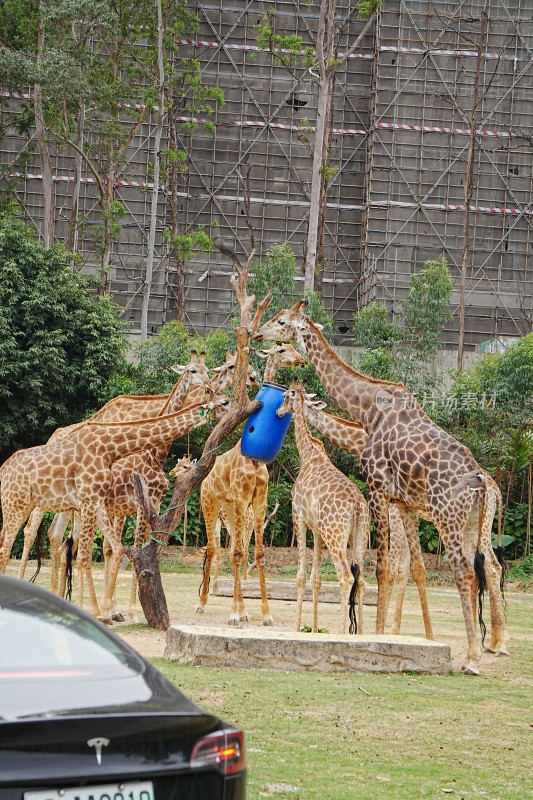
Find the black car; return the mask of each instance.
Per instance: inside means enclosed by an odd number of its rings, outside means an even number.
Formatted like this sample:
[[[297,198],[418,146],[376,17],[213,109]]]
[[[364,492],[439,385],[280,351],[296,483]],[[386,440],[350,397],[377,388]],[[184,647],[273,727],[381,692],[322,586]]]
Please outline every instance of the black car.
[[[0,575],[0,800],[242,800],[245,796],[246,771],[243,733],[192,703],[136,652],[89,615],[46,590],[20,580]]]

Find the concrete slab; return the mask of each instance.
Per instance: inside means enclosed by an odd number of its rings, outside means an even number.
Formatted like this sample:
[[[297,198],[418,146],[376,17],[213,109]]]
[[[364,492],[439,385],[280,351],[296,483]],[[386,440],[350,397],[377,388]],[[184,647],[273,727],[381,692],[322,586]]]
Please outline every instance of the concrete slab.
[[[269,599],[296,601],[296,584],[291,582],[273,581],[267,581],[267,595]],[[337,583],[329,582],[323,582],[319,594],[319,602],[340,603],[339,587]],[[217,596],[233,597],[233,579],[227,578],[219,578],[213,582],[212,593]],[[259,581],[252,581],[248,580],[242,582],[243,598],[261,598]],[[367,585],[363,601],[365,605],[377,605],[377,587]],[[312,590],[308,581],[305,588],[304,600],[312,601]]]
[[[233,667],[278,670],[369,673],[374,672],[394,673],[409,672],[432,674],[447,674],[452,671],[450,646],[414,637],[386,635],[351,636],[347,635],[299,633],[265,628],[225,628],[197,626],[171,626],[167,631],[164,657],[193,665],[229,668]]]

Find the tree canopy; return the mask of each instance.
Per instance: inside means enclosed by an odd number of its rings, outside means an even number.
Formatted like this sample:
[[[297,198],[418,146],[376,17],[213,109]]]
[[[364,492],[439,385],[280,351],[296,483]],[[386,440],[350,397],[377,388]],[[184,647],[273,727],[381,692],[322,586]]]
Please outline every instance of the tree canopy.
[[[98,298],[89,292],[89,279],[68,266],[68,252],[61,247],[46,249],[34,240],[32,231],[22,223],[9,217],[0,218],[0,456],[3,461],[13,450],[43,443],[56,427],[78,421],[101,402],[108,378],[119,368],[123,368],[126,339],[117,308],[108,297]]]

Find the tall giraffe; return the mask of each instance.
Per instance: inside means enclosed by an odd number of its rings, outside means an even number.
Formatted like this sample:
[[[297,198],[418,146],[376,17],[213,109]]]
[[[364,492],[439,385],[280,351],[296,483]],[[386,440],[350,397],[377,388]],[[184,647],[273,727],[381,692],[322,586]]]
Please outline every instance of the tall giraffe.
[[[205,392],[210,386],[210,375],[205,363],[205,353],[192,350],[190,362],[186,365],[174,365],[169,368],[181,376],[169,394],[157,396],[120,396],[108,402],[88,420],[58,429],[51,435],[48,444],[67,437],[88,422],[116,423],[133,421],[176,412],[181,408],[204,400]],[[132,473],[143,473],[157,508],[168,489],[169,483],[161,468],[168,454],[170,444],[150,452],[132,454],[112,465],[113,480],[106,503],[107,512],[112,517],[116,536],[121,535],[126,516],[137,514],[135,541],[137,546],[146,539],[148,525],[136,500],[131,481]],[[60,583],[58,579],[60,568],[60,549],[65,531],[73,513],[69,509],[57,515],[49,529],[51,556],[52,591],[64,593],[64,572]],[[24,548],[19,569],[19,577],[23,579],[29,555],[45,510],[37,507],[32,512],[24,531]],[[130,603],[128,614],[131,619],[136,619],[136,577],[133,570]],[[79,528],[73,523],[73,533]],[[103,548],[109,554],[109,544]]]
[[[415,535],[408,539],[404,528],[399,510],[392,502],[389,507],[389,555],[392,580],[398,583],[398,591],[392,628],[391,632],[398,635],[400,631],[403,603],[410,568],[419,593],[426,638],[433,640],[434,636],[431,624],[426,589],[426,570],[421,550],[417,524]],[[367,444],[368,437],[364,429],[358,424],[324,412],[325,402],[313,400],[309,395],[305,400],[304,409],[307,421],[320,433],[337,446],[359,457]],[[414,533],[412,527],[409,532]]]
[[[352,582],[346,551],[350,542],[357,569],[352,595],[356,592],[358,603],[358,619],[354,629],[363,632],[362,608],[365,585],[363,574],[363,559],[368,540],[370,524],[368,507],[362,494],[356,485],[333,465],[327,456],[323,444],[311,435],[306,422],[305,409],[305,386],[294,380],[285,393],[283,403],[275,412],[280,417],[292,412],[295,428],[296,441],[300,459],[300,467],[292,492],[292,516],[297,538],[298,554],[296,631],[300,630],[303,598],[306,580],[306,540],[307,528],[312,531],[314,540],[313,563],[311,577],[313,596],[313,632],[318,632],[318,595],[321,584],[320,570],[323,544],[328,548],[337,573],[341,598],[340,613],[340,633],[346,633],[348,613]]]
[[[112,464],[129,454],[152,450],[167,445],[193,428],[205,422],[205,404],[198,403],[173,414],[130,423],[87,423],[79,427],[68,436],[53,442],[16,452],[0,468],[3,527],[0,533],[0,572],[4,572],[15,536],[23,523],[36,505],[58,512],[74,509],[80,514],[80,532],[77,559],[78,584],[77,593],[78,605],[83,606],[84,577],[87,581],[93,614],[100,617],[91,571],[93,534],[97,523],[112,544],[112,562],[109,567],[109,578],[102,606],[102,618],[108,622],[111,613],[112,593],[122,554],[121,537],[117,538],[105,507],[105,500],[113,481]]]
[[[391,633],[399,634],[401,625],[403,602],[410,568],[419,593],[427,639],[433,639],[432,630],[425,588],[426,570],[420,546],[418,531],[418,524],[410,528],[411,537],[408,539],[398,508],[392,502],[389,508],[390,548],[390,562],[391,574],[398,584],[398,591]],[[305,407],[307,419],[319,432],[339,447],[355,455],[360,456],[366,444],[368,437],[361,425],[321,411],[325,403],[308,398]],[[499,528],[501,528],[502,497],[500,489],[490,474],[481,469],[486,482],[486,497],[487,511],[483,519],[482,539],[486,550],[491,553],[491,558],[496,558],[492,549],[492,522],[496,509],[499,509]],[[464,533],[465,540],[471,541],[474,552],[479,528],[479,509],[475,508],[469,518]],[[421,518],[431,521],[429,515],[419,514]],[[495,612],[491,601],[491,616]],[[497,619],[493,625],[496,631]]]
[[[249,619],[242,593],[240,565],[244,558],[248,559],[248,550],[244,543],[252,528],[245,522],[251,518],[248,508],[252,508],[256,547],[255,555],[261,592],[261,603],[264,625],[273,625],[268,602],[264,569],[265,556],[263,538],[269,476],[266,464],[242,455],[239,441],[232,449],[217,457],[213,468],[201,485],[201,503],[206,527],[207,541],[203,579],[197,613],[204,613],[209,591],[209,578],[213,561],[217,567],[220,559],[220,539],[219,516],[222,508],[226,516],[230,535],[230,556],[234,578],[234,589],[229,624],[237,625],[239,621]],[[291,346],[273,346],[260,356],[267,359],[264,373],[272,379],[279,368],[305,363],[305,359]]]
[[[466,673],[479,674],[480,645],[476,636],[474,599],[479,575],[479,587],[484,585],[484,566],[491,605],[492,626],[490,649],[507,654],[507,635],[500,586],[500,571],[493,553],[482,535],[490,505],[486,501],[486,480],[479,466],[468,449],[443,430],[428,417],[405,386],[370,378],[356,371],[343,361],[328,344],[320,330],[304,313],[306,301],[298,301],[292,308],[282,310],[256,331],[255,338],[260,341],[296,341],[310,360],[325,388],[341,407],[364,428],[369,438],[361,456],[361,465],[368,483],[368,499],[378,536],[377,561],[378,598],[376,633],[383,633],[386,612],[392,586],[388,555],[388,511],[391,500],[397,505],[408,536],[420,513],[429,515],[439,532],[447,552],[461,600],[468,644],[467,656],[463,669]],[[467,546],[465,531],[470,516],[477,505],[479,509],[479,527],[474,554],[470,538]]]

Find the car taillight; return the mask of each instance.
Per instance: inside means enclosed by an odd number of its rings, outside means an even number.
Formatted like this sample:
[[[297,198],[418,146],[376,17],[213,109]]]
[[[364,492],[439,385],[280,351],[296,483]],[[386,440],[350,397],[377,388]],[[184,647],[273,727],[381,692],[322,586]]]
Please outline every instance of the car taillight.
[[[191,767],[215,767],[223,774],[227,775],[244,771],[246,764],[243,732],[234,730],[223,733],[215,733],[201,739],[194,746],[191,757]]]

